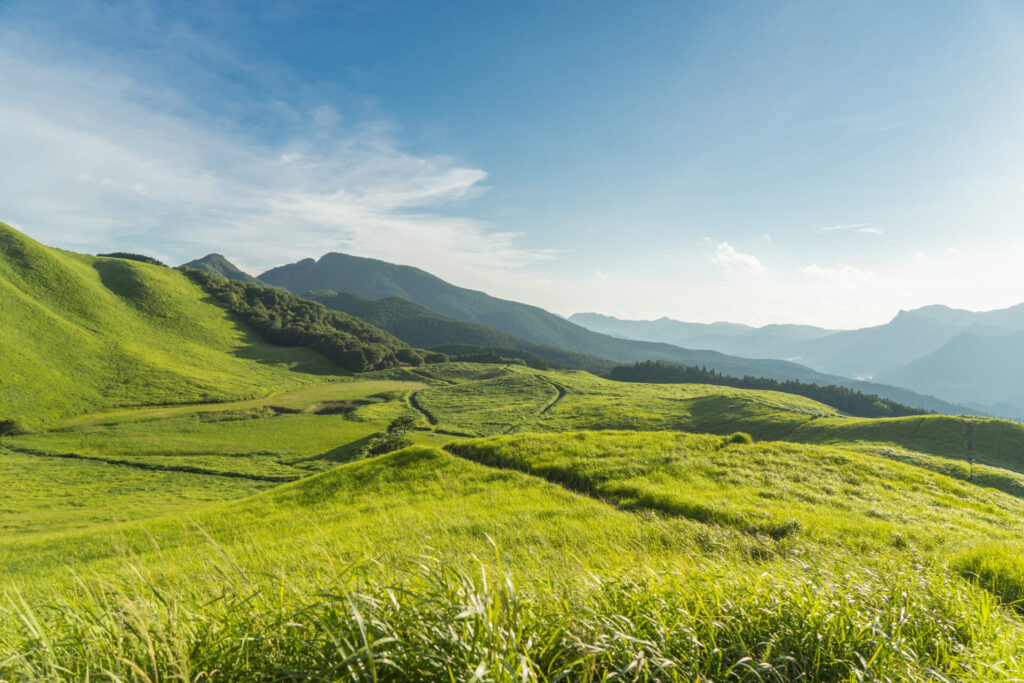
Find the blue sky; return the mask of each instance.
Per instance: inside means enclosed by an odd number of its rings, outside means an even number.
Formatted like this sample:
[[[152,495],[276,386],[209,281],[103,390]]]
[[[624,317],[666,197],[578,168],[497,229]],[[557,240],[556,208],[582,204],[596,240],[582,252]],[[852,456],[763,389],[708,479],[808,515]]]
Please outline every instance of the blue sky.
[[[81,251],[135,249],[178,263],[217,250],[252,271],[335,250],[420,266],[458,284],[567,313],[591,309],[624,317],[809,323],[840,328],[882,323],[901,309],[936,303],[981,310],[1024,302],[1024,5],[1014,2],[585,2],[76,3],[0,1],[0,159],[0,217],[46,243]]]

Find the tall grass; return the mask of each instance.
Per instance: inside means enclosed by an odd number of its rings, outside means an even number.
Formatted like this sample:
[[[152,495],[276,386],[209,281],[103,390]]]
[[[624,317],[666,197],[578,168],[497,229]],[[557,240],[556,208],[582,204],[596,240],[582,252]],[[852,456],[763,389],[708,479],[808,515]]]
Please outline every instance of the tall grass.
[[[339,564],[333,574],[312,584],[309,577],[250,576],[226,562],[215,571],[216,581],[163,584],[138,571],[120,583],[82,578],[42,606],[9,595],[0,613],[0,676],[5,679],[186,681],[209,680],[333,681],[567,681],[995,680],[1021,674],[1022,628],[994,606],[991,598],[957,579],[933,574],[922,567],[877,574],[867,571],[839,573],[776,565],[763,572],[740,568],[702,576],[642,571],[590,574],[569,585],[520,584],[493,563],[475,562],[459,568],[429,558],[388,583],[377,579],[373,567]]]
[[[974,582],[997,597],[1002,603],[1014,609],[1019,613],[1024,614],[1024,554],[1018,546],[1005,543],[987,543],[964,551],[956,555],[950,563],[952,568],[962,576]]]

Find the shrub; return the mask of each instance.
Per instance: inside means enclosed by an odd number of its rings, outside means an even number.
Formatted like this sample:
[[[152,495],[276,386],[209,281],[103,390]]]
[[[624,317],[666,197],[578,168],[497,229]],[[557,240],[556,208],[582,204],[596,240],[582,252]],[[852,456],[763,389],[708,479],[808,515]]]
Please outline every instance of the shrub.
[[[724,443],[727,444],[743,444],[750,445],[754,443],[754,441],[750,434],[743,432],[736,432],[725,438]]]
[[[0,436],[9,436],[19,434],[23,431],[17,421],[12,419],[2,419],[0,422]]]
[[[368,445],[365,451],[367,455],[380,455],[401,449],[413,445],[413,441],[402,434],[387,433],[372,440]]]
[[[240,317],[269,343],[287,346],[303,346],[313,349],[353,373],[394,367],[402,363],[417,365],[423,362],[422,354],[393,336],[363,321],[341,312],[329,309],[321,304],[300,298],[282,290],[257,284],[233,281],[192,268],[180,267],[182,272],[200,286],[227,310]]]
[[[108,253],[98,254],[99,257],[116,258],[135,261],[166,267],[166,264],[152,257],[140,254],[125,252],[112,252]]]
[[[409,415],[401,415],[393,420],[388,426],[386,432],[392,435],[401,435],[416,428],[416,419]]]

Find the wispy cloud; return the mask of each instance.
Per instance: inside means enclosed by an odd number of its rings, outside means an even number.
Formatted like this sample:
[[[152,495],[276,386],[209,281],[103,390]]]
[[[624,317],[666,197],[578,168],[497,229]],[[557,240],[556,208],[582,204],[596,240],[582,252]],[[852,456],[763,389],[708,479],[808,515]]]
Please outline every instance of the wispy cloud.
[[[841,224],[818,227],[816,231],[820,234],[832,232],[839,232],[843,231],[878,235],[885,234],[882,229],[867,223],[858,223],[854,224]]]
[[[0,42],[0,72],[5,76],[0,102],[0,144],[6,172],[0,187],[0,220],[17,221],[38,239],[81,250],[148,247],[160,257],[179,262],[212,251],[222,251],[253,271],[293,259],[340,250],[433,268],[451,275],[460,268],[505,269],[552,257],[549,252],[521,247],[519,236],[455,214],[458,204],[482,193],[486,172],[449,156],[407,153],[385,120],[349,123],[326,103],[305,110],[286,103],[251,103],[266,117],[260,125],[273,127],[278,115],[284,136],[259,136],[235,122],[204,114],[181,93],[164,83],[142,81],[106,62],[103,68],[73,62],[56,52],[43,59],[25,58]]]
[[[751,273],[761,273],[765,271],[765,267],[756,256],[739,252],[731,245],[726,242],[721,242],[716,245],[715,250],[711,258],[713,262],[729,270],[736,271],[741,271]]]

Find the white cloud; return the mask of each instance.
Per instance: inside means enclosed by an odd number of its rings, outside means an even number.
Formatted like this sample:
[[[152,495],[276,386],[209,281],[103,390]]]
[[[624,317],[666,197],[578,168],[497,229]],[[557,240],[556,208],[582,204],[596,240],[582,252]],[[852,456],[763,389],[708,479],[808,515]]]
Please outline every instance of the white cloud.
[[[738,271],[743,271],[751,273],[760,273],[765,271],[764,266],[756,256],[738,252],[733,246],[726,242],[721,242],[716,245],[715,251],[711,258],[713,262],[729,270]]]
[[[766,243],[770,243],[772,242],[772,238],[771,234],[767,233],[763,233],[761,237],[762,241]]]
[[[820,234],[832,232],[839,232],[843,231],[854,232],[862,234],[868,234],[881,235],[885,233],[882,229],[867,223],[857,223],[855,224],[841,224],[819,227],[816,231]]]
[[[608,280],[609,274],[599,269],[595,269],[594,274],[595,278],[599,280]]]
[[[90,251],[144,248],[175,263],[218,250],[252,271],[334,250],[418,265],[451,277],[469,279],[476,272],[520,267],[552,254],[519,246],[518,234],[495,231],[479,221],[452,215],[447,207],[480,194],[487,173],[448,156],[407,153],[380,121],[342,126],[343,117],[330,105],[317,106],[305,114],[305,127],[296,128],[291,119],[280,127],[291,134],[272,142],[258,142],[250,132],[189,107],[183,94],[123,74],[55,58],[30,60],[4,48],[0,39],[0,73],[5,74],[0,106],[0,153],[7,169],[0,187],[0,220],[20,222],[36,239],[69,248]],[[273,102],[264,111],[292,117],[293,107]]]
[[[833,232],[850,232],[864,234],[880,235],[884,234],[884,230],[869,223],[857,223],[855,224],[839,224],[820,227],[816,229],[816,233],[823,234]]]

